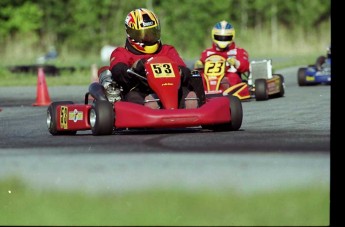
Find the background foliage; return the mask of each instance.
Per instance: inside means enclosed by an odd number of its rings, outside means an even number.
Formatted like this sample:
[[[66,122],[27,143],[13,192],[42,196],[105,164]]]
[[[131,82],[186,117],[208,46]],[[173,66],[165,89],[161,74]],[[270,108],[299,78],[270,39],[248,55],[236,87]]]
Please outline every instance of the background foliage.
[[[67,57],[77,53],[81,56],[99,56],[100,48],[105,45],[122,46],[126,37],[124,29],[124,19],[128,12],[135,8],[142,7],[152,9],[160,18],[162,26],[162,42],[174,45],[185,58],[197,58],[202,50],[211,45],[210,30],[215,23],[224,19],[233,24],[236,30],[236,43],[248,50],[250,56],[260,56],[269,54],[301,54],[312,50],[324,53],[326,48],[330,43],[330,22],[331,0],[291,0],[287,1],[265,0],[200,0],[196,1],[184,0],[82,0],[0,0],[0,54],[6,56],[5,62],[22,61],[35,58],[37,54],[46,52],[50,46],[55,46],[61,56]]]

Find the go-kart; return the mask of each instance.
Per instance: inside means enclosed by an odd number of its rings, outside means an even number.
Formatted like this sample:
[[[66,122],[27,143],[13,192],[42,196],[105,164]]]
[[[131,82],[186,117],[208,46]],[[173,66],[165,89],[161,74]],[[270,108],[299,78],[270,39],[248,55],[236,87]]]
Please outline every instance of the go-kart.
[[[202,78],[204,88],[206,97],[214,97],[232,95],[238,97],[241,101],[250,99],[251,98],[249,90],[248,84],[244,82],[231,86],[230,85],[227,79],[226,74],[230,67],[230,66],[226,64],[226,59],[222,56],[215,54],[208,57],[205,61],[204,67],[199,69],[195,69],[193,73],[197,74],[196,71],[199,73]]]
[[[298,69],[297,76],[298,84],[299,86],[318,85],[320,84],[329,85],[331,84],[331,59],[324,56],[319,56],[317,60],[317,62],[323,61],[321,62],[323,62],[319,67],[315,64],[311,65],[308,65],[308,67],[301,67]]]
[[[281,74],[276,74],[272,73],[272,61],[269,59],[264,59],[262,60],[254,60],[250,62],[250,71],[248,77],[248,84],[250,88],[251,95],[258,101],[262,101],[267,100],[274,97],[283,97],[285,93],[285,89],[284,78]]]
[[[226,63],[226,59],[219,55],[212,55],[205,60],[205,64],[203,69],[198,70],[202,77],[206,96],[208,97],[231,94],[238,97],[242,101],[246,101],[254,98],[258,101],[267,100],[271,97],[283,97],[285,92],[284,87],[284,77],[280,74],[272,74],[272,65],[270,60],[250,61],[250,68],[249,72],[241,74],[242,82],[231,87],[225,77],[226,71],[230,70]]]
[[[47,121],[48,131],[53,135],[73,135],[82,130],[91,130],[92,135],[109,135],[118,130],[144,129],[147,130],[151,129],[200,127],[204,129],[216,131],[235,131],[240,129],[242,122],[243,114],[241,101],[236,97],[231,95],[219,97],[211,99],[205,98],[196,109],[182,109],[179,105],[180,72],[177,64],[167,57],[152,57],[145,62],[145,70],[146,74],[144,78],[154,93],[161,106],[161,109],[153,109],[143,105],[125,101],[121,99],[112,103],[107,98],[104,87],[100,83],[96,82],[89,85],[89,90],[85,95],[84,104],[76,104],[71,101],[60,101],[51,103],[47,109]],[[194,84],[199,83],[202,87],[202,79],[196,75],[193,75]],[[129,69],[128,72],[135,76],[138,74]]]

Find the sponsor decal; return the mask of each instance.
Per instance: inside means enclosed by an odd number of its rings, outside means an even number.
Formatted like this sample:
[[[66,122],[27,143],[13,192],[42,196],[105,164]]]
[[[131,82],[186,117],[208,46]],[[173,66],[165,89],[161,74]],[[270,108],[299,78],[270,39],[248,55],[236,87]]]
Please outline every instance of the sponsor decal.
[[[68,109],[67,106],[61,106],[60,109],[60,127],[63,129],[68,129],[67,118]]]
[[[206,94],[218,94],[223,93],[219,90],[212,90],[208,91],[205,91]],[[225,93],[225,95],[226,95],[226,94]]]
[[[69,112],[68,116],[68,120],[72,120],[73,122],[77,122],[79,120],[83,120],[83,112],[78,112],[77,108],[76,110],[75,108],[74,110]]]
[[[149,21],[151,22],[143,22],[142,25],[144,27],[148,27],[154,25],[153,21]]]
[[[306,81],[314,81],[315,79],[315,77],[311,76],[306,76]]]

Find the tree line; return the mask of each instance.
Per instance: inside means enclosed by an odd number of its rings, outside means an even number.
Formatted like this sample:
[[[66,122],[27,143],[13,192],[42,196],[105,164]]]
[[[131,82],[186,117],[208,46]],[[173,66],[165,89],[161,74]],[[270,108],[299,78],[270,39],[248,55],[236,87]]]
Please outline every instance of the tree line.
[[[149,8],[155,12],[161,21],[163,42],[172,44],[181,49],[200,49],[200,46],[207,47],[210,43],[210,30],[215,23],[222,20],[227,20],[235,26],[236,34],[239,32],[243,33],[248,30],[268,32],[273,42],[280,29],[293,30],[298,29],[306,34],[313,32],[322,33],[319,29],[322,23],[330,22],[331,4],[330,0],[229,0],[106,0],[0,0],[0,42],[1,46],[14,39],[29,37],[35,37],[37,41],[36,45],[40,48],[46,48],[51,44],[58,48],[63,46],[80,51],[97,51],[103,46],[108,44],[116,46],[123,46],[125,37],[124,20],[128,12],[139,7]]]

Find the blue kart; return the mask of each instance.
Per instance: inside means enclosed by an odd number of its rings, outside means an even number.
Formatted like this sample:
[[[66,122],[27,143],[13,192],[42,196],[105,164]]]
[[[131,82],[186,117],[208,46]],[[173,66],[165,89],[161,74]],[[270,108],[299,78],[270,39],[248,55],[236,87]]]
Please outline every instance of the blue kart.
[[[330,57],[320,56],[314,65],[310,65],[307,67],[302,67],[298,69],[297,77],[298,83],[299,86],[303,86],[314,85],[323,84],[330,85],[331,83],[331,59]]]

